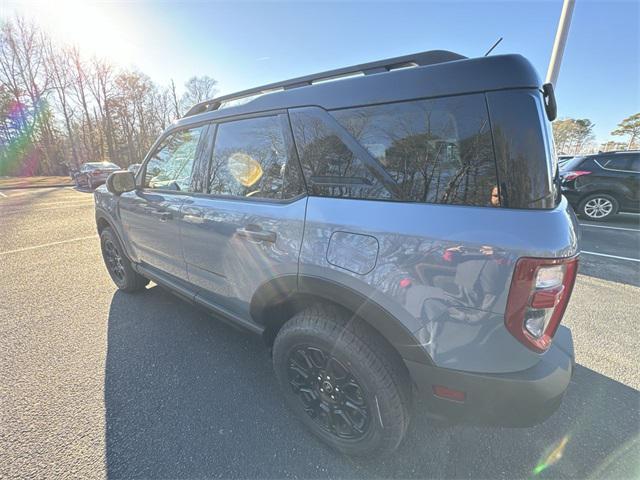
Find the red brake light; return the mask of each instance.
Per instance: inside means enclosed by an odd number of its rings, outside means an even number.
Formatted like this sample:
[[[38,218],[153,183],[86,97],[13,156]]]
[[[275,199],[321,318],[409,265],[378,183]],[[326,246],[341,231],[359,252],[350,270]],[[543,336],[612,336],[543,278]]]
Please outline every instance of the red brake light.
[[[593,172],[589,171],[570,171],[566,172],[562,175],[563,181],[567,182],[575,179],[581,176],[590,174]]]
[[[529,348],[537,352],[542,353],[548,349],[566,308],[571,295],[577,272],[578,256],[564,259],[520,258],[516,264],[510,288],[505,315],[505,326],[514,337]]]

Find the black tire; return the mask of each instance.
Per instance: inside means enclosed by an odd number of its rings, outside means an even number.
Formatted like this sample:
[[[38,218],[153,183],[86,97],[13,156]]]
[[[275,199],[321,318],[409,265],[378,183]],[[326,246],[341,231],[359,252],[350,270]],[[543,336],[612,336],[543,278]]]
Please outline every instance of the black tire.
[[[600,221],[608,219],[615,215],[618,211],[619,207],[618,201],[611,195],[603,193],[597,193],[585,197],[579,204],[578,212],[581,217],[594,221]]]
[[[130,260],[126,256],[118,238],[110,227],[106,227],[100,233],[101,248],[104,262],[108,272],[114,282],[119,289],[126,292],[134,292],[142,290],[149,283],[148,279],[142,276],[133,270]]]
[[[411,387],[408,372],[398,356],[375,331],[359,318],[350,316],[348,312],[336,306],[325,304],[316,304],[295,315],[279,331],[273,346],[273,359],[276,376],[285,396],[287,404],[310,430],[332,447],[348,455],[390,454],[400,445],[410,423]],[[299,372],[307,368],[307,377]]]
[[[89,190],[93,190],[94,188],[93,182],[92,181],[90,177],[87,177],[87,186]]]

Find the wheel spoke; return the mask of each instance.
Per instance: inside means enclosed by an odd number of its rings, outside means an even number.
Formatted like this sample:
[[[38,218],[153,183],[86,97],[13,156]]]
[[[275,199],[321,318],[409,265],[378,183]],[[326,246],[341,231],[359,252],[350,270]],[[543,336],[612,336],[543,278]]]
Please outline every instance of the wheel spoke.
[[[339,385],[344,383],[348,376],[348,372],[346,368],[338,360],[333,357],[331,357],[327,362],[326,370],[331,376]]]
[[[325,368],[327,361],[326,357],[323,351],[317,348],[312,347],[308,347],[306,350],[307,357],[312,367],[317,368]]]
[[[293,371],[294,371],[305,379],[305,380],[310,378],[311,373],[308,367],[303,366],[297,359],[293,358],[290,360],[289,369]]]

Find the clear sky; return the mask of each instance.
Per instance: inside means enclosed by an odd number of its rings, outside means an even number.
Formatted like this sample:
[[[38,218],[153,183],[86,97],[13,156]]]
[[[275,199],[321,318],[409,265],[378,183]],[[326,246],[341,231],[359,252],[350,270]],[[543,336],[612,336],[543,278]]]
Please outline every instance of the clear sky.
[[[470,57],[482,55],[500,36],[505,38],[493,53],[521,53],[533,62],[541,77],[545,76],[562,4],[562,0],[488,2],[482,1],[374,2],[327,2],[321,3],[299,2],[202,2],[176,1],[91,3],[68,0],[47,2],[38,4],[1,0],[1,15],[10,15],[17,11],[40,22],[62,40],[76,42],[88,53],[110,57],[124,66],[135,66],[161,84],[167,84],[172,77],[179,85],[193,75],[209,75],[218,80],[222,94],[270,82],[352,64],[432,49],[448,49]],[[595,133],[599,142],[606,140],[619,121],[640,110],[640,1],[577,0],[566,50],[556,90],[560,117],[590,118],[596,124]]]

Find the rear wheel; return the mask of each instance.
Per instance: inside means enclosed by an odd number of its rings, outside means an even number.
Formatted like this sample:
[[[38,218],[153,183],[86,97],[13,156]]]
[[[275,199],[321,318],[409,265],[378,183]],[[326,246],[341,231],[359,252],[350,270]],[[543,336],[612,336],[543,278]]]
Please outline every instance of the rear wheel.
[[[128,292],[133,292],[141,290],[149,283],[149,280],[134,271],[128,258],[125,256],[124,251],[118,239],[111,228],[107,227],[100,232],[101,247],[103,258],[108,271],[112,279],[119,289]]]
[[[288,404],[301,421],[314,433],[331,446],[349,455],[363,455],[392,452],[400,444],[409,424],[411,391],[407,371],[395,354],[374,331],[360,319],[351,317],[346,311],[332,305],[317,304],[299,313],[282,327],[274,342],[273,357],[275,372]]]
[[[618,210],[618,201],[612,196],[607,194],[599,193],[588,196],[582,200],[579,207],[579,211],[580,215],[588,219],[597,221],[607,219],[616,214]]]

